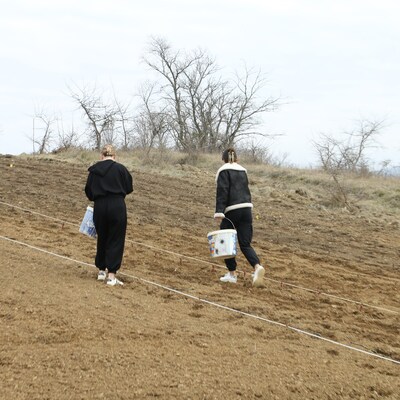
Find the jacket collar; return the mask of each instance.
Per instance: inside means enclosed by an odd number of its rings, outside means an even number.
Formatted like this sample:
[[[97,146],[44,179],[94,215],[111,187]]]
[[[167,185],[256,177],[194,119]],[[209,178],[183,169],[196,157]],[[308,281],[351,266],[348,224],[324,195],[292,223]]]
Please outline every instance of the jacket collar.
[[[233,163],[229,163],[229,162],[222,165],[217,172],[216,175],[215,181],[219,180],[218,179],[218,177],[221,171],[226,170],[230,170],[243,171],[247,173],[247,170],[239,164],[235,162]]]

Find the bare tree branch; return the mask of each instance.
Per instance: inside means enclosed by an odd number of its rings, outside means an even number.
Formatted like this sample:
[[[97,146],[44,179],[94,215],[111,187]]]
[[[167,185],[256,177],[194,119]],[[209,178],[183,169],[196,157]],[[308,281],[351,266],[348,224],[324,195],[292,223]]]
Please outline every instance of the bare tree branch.
[[[213,151],[234,143],[240,137],[263,134],[255,129],[260,123],[258,116],[263,113],[276,109],[279,99],[271,98],[260,100],[258,96],[265,83],[262,74],[246,69],[243,77],[236,75],[236,82],[222,79],[218,74],[220,70],[214,59],[207,55],[205,51],[200,49],[187,53],[173,50],[165,40],[153,37],[144,61],[150,68],[161,76],[162,80],[159,86],[159,99],[160,109],[169,116],[169,128],[177,147],[186,151],[200,150]]]
[[[114,139],[114,130],[117,112],[114,106],[104,103],[102,96],[100,95],[95,87],[86,87],[73,89],[69,88],[71,96],[82,110],[87,120],[89,130],[88,135],[90,140],[96,149],[100,150],[100,149],[104,142],[113,143]]]

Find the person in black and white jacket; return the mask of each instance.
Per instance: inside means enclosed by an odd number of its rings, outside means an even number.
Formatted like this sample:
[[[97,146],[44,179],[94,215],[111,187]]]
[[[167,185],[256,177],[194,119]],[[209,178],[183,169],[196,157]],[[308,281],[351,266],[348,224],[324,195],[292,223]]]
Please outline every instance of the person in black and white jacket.
[[[263,279],[265,272],[255,251],[251,245],[253,235],[252,212],[251,194],[249,189],[247,173],[246,169],[237,163],[237,154],[233,148],[229,148],[223,152],[222,157],[224,164],[217,172],[216,177],[217,190],[216,191],[216,207],[214,217],[220,224],[220,229],[228,229],[232,228],[231,220],[234,225],[237,232],[238,240],[241,251],[254,269],[253,280],[253,286],[259,287],[263,285]],[[229,258],[224,260],[229,272],[219,279],[223,282],[236,283],[237,279],[236,271],[237,263],[235,258]]]

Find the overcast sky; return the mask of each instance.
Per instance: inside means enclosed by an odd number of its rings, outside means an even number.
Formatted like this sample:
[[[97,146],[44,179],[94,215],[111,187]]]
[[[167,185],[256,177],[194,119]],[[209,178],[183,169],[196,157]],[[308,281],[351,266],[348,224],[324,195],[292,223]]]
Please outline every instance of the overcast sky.
[[[139,85],[149,77],[149,72],[140,61],[152,35],[168,40],[174,48],[190,50],[200,47],[208,52],[228,74],[244,65],[259,68],[267,75],[268,82],[264,90],[266,96],[282,97],[283,103],[279,110],[264,117],[263,132],[283,135],[268,144],[278,157],[287,153],[289,163],[308,166],[318,160],[311,142],[321,133],[335,135],[356,129],[359,119],[385,120],[385,126],[379,139],[381,146],[369,154],[378,162],[389,158],[395,166],[400,164],[400,23],[400,2],[393,0],[206,0],[197,1],[177,0],[162,1],[158,0],[136,1],[126,0],[15,0],[1,2],[0,23],[0,153],[18,154],[32,151],[32,145],[28,137],[32,135],[32,116],[38,106],[58,114],[66,121],[79,118],[67,90],[68,85],[94,84],[105,89],[113,88],[119,97],[127,99],[137,91]]]

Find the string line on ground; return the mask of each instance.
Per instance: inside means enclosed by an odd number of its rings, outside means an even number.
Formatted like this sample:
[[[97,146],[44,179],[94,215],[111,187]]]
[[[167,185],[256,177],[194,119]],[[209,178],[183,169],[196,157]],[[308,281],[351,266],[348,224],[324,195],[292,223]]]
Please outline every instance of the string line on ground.
[[[359,301],[327,293],[316,289],[312,289],[267,277],[263,278],[274,283],[305,291],[337,300],[354,304],[360,306],[374,309],[395,314],[400,314],[400,312],[380,306],[373,305]],[[175,252],[141,242],[128,239],[126,239],[126,242],[130,243],[175,256],[179,258],[183,258],[226,270],[224,266],[194,257]],[[56,221],[66,225],[77,227],[81,226],[79,224],[64,220],[41,213],[5,202],[0,201],[0,204],[26,212]],[[238,268],[237,272],[244,274],[246,273]]]
[[[223,310],[261,321],[290,330],[291,331],[338,346],[379,359],[400,365],[400,361],[380,354],[365,350],[337,341],[328,338],[296,327],[260,316],[232,308],[216,302],[201,298],[156,282],[121,272],[120,274],[131,279],[137,280],[145,283],[165,290],[193,300],[198,301]],[[72,262],[86,265],[91,267],[96,268],[93,264],[82,262],[38,247],[13,239],[0,235],[0,239],[29,248],[30,249],[37,251]]]

